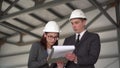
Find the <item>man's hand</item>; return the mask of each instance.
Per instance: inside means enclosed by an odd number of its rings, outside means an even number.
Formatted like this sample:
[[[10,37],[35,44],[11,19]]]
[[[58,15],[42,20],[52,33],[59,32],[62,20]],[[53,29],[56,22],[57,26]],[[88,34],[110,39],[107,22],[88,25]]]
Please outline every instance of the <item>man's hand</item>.
[[[68,53],[65,55],[66,59],[68,59],[70,61],[76,61],[77,59],[76,55],[73,53]]]

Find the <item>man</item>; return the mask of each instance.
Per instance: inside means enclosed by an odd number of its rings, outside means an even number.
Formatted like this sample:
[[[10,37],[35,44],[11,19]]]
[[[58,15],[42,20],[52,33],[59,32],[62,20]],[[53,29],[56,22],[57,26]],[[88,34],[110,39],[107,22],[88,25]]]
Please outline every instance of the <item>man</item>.
[[[87,20],[85,15],[82,10],[78,9],[77,9],[75,10],[71,13],[70,19],[69,19],[72,25],[73,31],[74,29],[75,34],[65,39],[64,44],[65,45],[75,45],[75,51],[74,49],[73,53],[67,53],[66,55],[66,59],[67,57],[68,61],[66,65],[66,68],[95,68],[94,65],[97,61],[99,56],[101,44],[100,46],[100,39],[98,35],[98,34],[93,33],[89,32],[85,29],[86,20]]]

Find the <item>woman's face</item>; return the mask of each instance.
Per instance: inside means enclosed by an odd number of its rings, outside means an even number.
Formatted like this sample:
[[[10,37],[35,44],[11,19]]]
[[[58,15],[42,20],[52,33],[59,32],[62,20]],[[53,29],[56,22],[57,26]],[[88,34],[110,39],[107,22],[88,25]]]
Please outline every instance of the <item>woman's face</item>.
[[[47,32],[49,33],[45,33],[44,36],[45,38],[46,36],[47,45],[50,45],[51,46],[55,44],[58,39],[59,35],[58,37],[59,34],[56,32]]]

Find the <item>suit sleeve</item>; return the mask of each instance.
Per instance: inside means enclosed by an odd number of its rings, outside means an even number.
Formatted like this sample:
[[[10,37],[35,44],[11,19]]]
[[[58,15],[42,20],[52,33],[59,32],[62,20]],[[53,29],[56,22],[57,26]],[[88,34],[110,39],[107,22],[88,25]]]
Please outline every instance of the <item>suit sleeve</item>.
[[[37,47],[40,45],[38,43],[34,43],[31,48],[30,51],[28,63],[28,68],[37,68],[45,64],[46,62],[46,60],[42,59],[44,60],[38,61],[37,62],[38,54],[40,47]]]
[[[78,64],[83,65],[88,65],[95,64],[99,56],[101,44],[100,46],[100,39],[98,35],[96,34],[97,35],[93,35],[91,41],[89,45],[89,49],[88,53],[89,51],[88,56],[78,56],[80,55],[76,56],[79,58],[77,58],[78,62]]]
[[[65,38],[63,45],[75,45],[75,35],[72,35],[72,36]]]
[[[65,38],[63,45],[66,45],[67,39]]]

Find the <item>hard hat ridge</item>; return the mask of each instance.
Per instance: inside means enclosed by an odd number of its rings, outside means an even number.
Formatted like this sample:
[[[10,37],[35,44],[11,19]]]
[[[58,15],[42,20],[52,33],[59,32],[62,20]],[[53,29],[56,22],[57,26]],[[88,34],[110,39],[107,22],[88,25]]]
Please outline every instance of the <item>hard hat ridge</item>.
[[[75,10],[71,13],[69,21],[70,20],[74,18],[85,18],[86,20],[86,17],[84,13],[81,9],[77,9]]]

